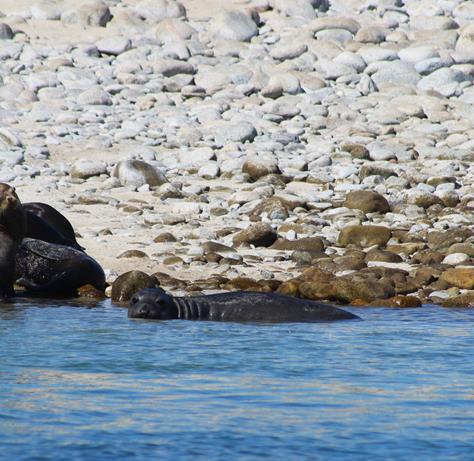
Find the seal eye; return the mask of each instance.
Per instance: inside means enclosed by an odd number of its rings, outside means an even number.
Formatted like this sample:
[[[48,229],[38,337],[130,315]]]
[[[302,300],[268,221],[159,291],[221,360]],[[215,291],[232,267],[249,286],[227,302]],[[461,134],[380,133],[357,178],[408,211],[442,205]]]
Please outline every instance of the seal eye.
[[[134,296],[131,300],[132,304],[136,304],[138,301],[138,297]]]

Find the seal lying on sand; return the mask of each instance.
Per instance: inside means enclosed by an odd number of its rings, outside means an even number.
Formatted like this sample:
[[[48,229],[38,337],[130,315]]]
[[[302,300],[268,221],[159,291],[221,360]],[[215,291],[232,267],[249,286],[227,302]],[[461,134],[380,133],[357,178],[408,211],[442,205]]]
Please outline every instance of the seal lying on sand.
[[[80,250],[84,249],[77,243],[74,230],[70,222],[61,213],[51,206],[47,204],[39,202],[29,202],[23,204],[23,209],[25,210],[27,223],[26,233],[26,237],[42,240],[47,242],[69,246]]]
[[[100,265],[92,258],[83,252],[67,246],[50,243],[35,239],[25,238],[17,250],[17,283],[27,289],[27,293],[46,296],[73,296],[77,294],[77,289],[83,285],[90,284],[102,291],[105,289],[105,275]]]
[[[128,316],[132,318],[158,319],[162,320],[173,319],[248,322],[312,322],[357,319],[356,315],[335,307],[307,300],[274,293],[251,292],[241,291],[189,297],[173,297],[160,288],[142,289],[133,295],[128,310]]]

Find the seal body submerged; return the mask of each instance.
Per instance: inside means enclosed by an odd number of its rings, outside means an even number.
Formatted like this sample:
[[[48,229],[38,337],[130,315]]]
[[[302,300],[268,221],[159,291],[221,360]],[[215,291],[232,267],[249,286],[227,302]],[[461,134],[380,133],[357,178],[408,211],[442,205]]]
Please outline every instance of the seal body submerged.
[[[160,320],[177,319],[246,322],[312,322],[357,319],[356,315],[333,306],[312,301],[288,296],[276,293],[267,293],[242,291],[187,297],[173,297],[160,288],[142,289],[133,295],[128,310],[128,316],[132,318],[158,319]]]
[[[67,246],[54,244],[35,239],[25,238],[17,250],[17,283],[26,288],[29,293],[38,295],[53,296],[73,296],[77,294],[77,289],[83,285],[90,284],[103,291],[105,287],[105,275],[100,265],[92,258],[83,252]]]

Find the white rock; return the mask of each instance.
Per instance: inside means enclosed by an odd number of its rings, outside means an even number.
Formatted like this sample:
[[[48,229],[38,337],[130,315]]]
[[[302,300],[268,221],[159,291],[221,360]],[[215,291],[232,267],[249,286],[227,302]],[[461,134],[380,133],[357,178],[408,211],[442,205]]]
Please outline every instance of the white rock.
[[[458,265],[467,262],[470,258],[467,254],[463,253],[451,253],[444,258],[442,262],[443,264],[454,265]]]

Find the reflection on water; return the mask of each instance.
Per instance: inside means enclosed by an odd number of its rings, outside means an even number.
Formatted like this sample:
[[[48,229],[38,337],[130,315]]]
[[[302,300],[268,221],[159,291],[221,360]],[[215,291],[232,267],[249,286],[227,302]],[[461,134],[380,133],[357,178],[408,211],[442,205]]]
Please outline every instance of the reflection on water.
[[[0,408],[1,459],[206,459],[286,459],[427,459],[449,460],[470,459],[473,448],[474,408],[473,393],[474,311],[425,307],[421,309],[360,309],[356,311],[365,321],[323,324],[259,325],[186,321],[142,322],[126,319],[126,311],[103,303],[93,310],[57,302],[40,305],[24,299],[0,308],[0,392],[2,396]]]

